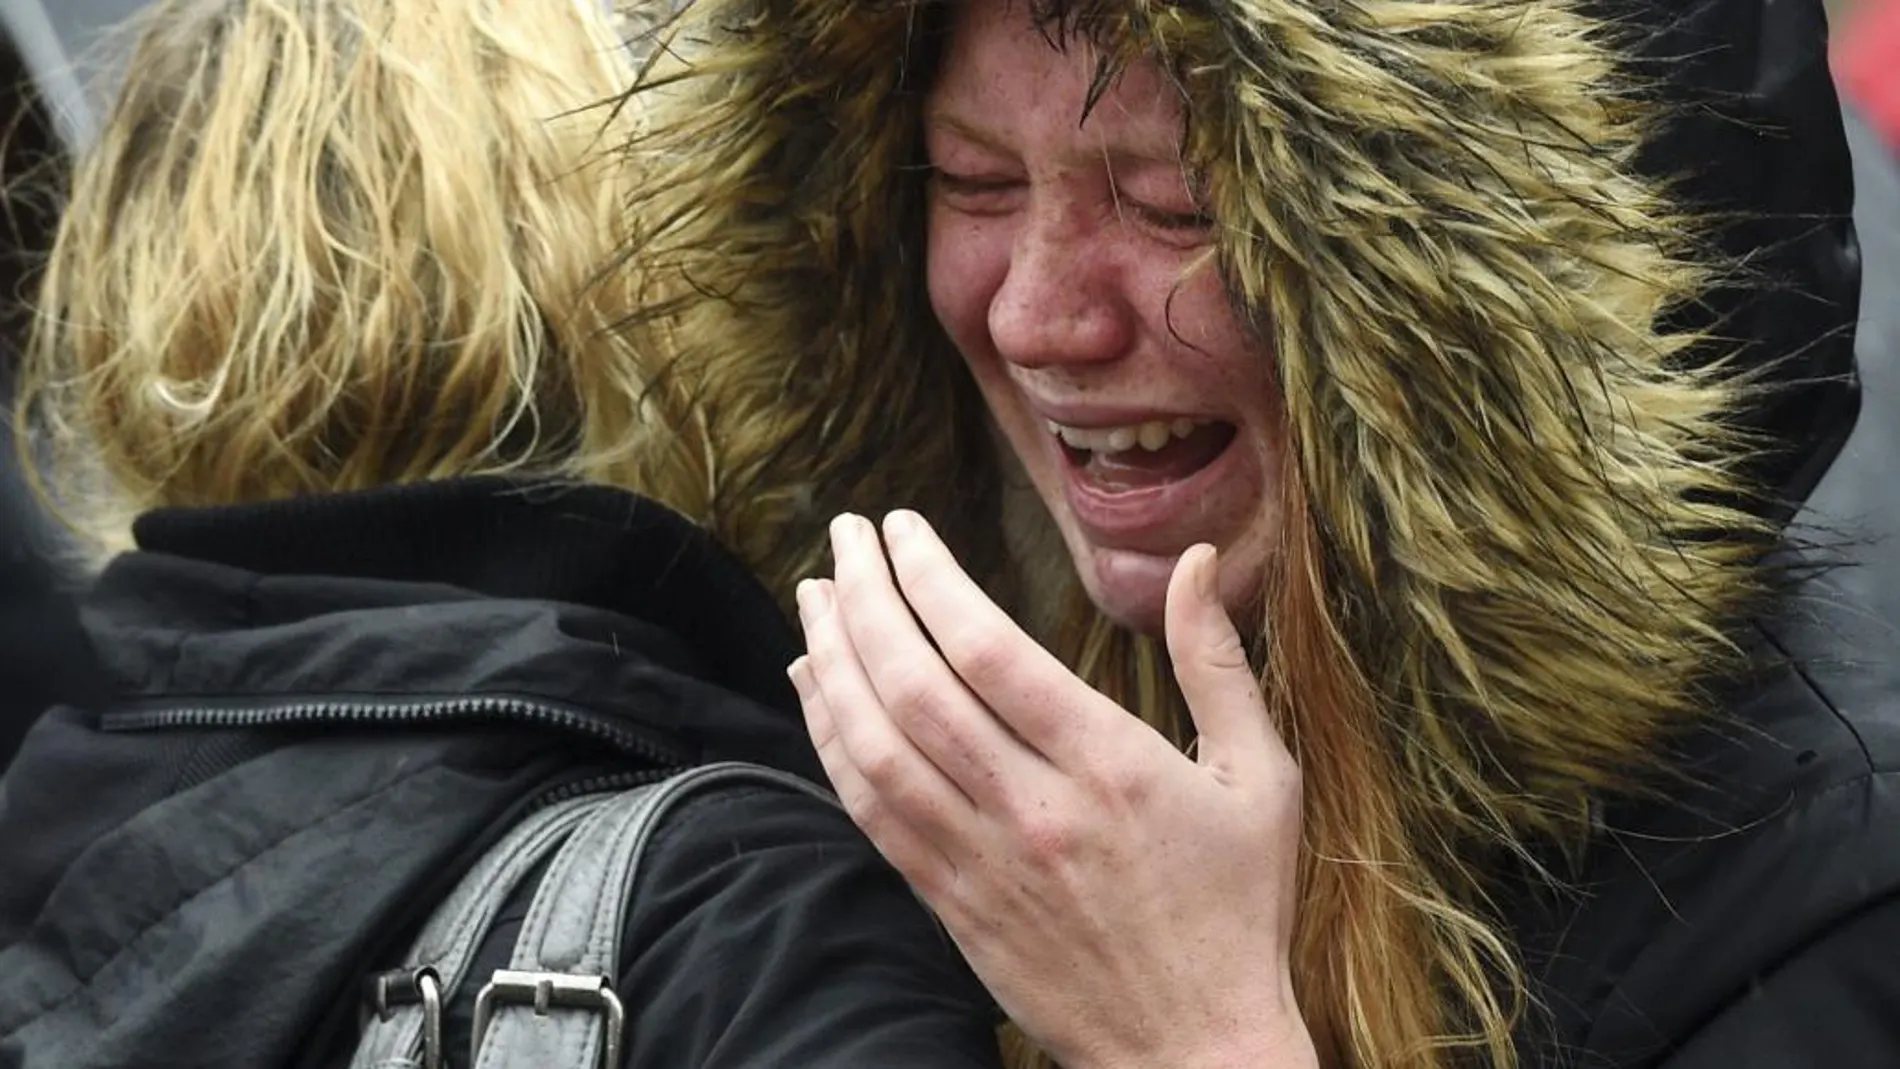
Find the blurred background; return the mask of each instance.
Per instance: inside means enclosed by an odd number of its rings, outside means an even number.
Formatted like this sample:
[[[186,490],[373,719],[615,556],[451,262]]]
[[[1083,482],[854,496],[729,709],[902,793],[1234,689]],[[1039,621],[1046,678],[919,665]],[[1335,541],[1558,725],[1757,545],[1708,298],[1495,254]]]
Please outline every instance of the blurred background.
[[[99,121],[96,90],[105,82],[107,30],[139,7],[139,0],[0,0],[0,133],[4,133],[5,210],[0,225],[0,402],[7,400],[16,349],[27,323],[34,264],[47,245],[57,208],[42,178],[57,171],[72,150],[89,142]],[[1893,297],[1900,284],[1900,109],[1900,0],[1827,0],[1832,28],[1831,63],[1846,109],[1858,194],[1856,213],[1864,266],[1864,290],[1858,347],[1865,390],[1860,421],[1837,470],[1821,490],[1849,503],[1864,493],[1891,494],[1876,482],[1856,486],[1854,479],[1889,480],[1900,451],[1900,305]],[[69,595],[72,584],[58,564],[56,530],[21,482],[9,433],[0,452],[0,771],[31,720],[54,697],[83,696],[87,678]]]

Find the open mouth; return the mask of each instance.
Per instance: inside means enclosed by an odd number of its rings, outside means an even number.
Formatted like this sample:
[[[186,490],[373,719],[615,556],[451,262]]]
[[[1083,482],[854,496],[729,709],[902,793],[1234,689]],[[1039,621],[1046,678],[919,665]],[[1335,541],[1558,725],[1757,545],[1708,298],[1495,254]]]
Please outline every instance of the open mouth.
[[[1238,427],[1225,421],[1179,418],[1112,427],[1080,428],[1049,422],[1048,429],[1056,437],[1071,468],[1101,491],[1112,493],[1152,488],[1187,479],[1216,461],[1236,439]]]

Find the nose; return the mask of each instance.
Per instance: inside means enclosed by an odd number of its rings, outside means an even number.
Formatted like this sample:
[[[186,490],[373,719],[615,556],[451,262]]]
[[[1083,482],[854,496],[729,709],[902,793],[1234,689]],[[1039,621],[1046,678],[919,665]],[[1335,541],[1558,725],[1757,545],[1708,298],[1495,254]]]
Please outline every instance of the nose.
[[[1013,244],[1007,274],[990,302],[988,327],[998,354],[1011,363],[1028,369],[1115,360],[1129,349],[1134,331],[1134,315],[1117,280],[1118,272],[1113,251],[1082,226],[1056,218],[1026,219]]]

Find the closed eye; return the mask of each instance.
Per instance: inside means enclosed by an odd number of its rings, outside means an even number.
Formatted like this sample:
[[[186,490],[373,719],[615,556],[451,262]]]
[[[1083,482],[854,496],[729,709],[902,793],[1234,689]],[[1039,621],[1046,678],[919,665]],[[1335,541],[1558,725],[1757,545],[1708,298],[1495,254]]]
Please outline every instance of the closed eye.
[[[961,174],[935,169],[932,174],[932,188],[937,199],[952,210],[975,216],[1003,215],[1013,210],[1019,199],[1018,195],[1027,183],[1020,178],[1002,176]]]
[[[1214,219],[1207,211],[1199,210],[1185,212],[1163,209],[1133,201],[1123,201],[1124,205],[1129,209],[1144,223],[1167,231],[1183,233],[1209,231],[1214,225]]]
[[[1022,184],[1021,179],[997,177],[953,174],[936,168],[933,172],[933,178],[942,192],[964,195],[977,195],[1007,191]]]

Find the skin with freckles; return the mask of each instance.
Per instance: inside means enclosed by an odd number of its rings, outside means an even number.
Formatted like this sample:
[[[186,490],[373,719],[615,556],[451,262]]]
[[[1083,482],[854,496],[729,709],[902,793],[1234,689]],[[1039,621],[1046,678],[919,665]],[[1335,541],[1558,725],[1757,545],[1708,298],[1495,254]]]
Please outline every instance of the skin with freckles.
[[[1168,580],[1179,554],[1199,541],[1219,548],[1222,600],[1235,609],[1256,594],[1268,560],[1278,547],[1278,480],[1282,420],[1270,354],[1238,322],[1211,260],[1212,231],[1179,156],[1184,114],[1178,94],[1154,63],[1133,64],[1080,124],[1096,56],[1083,41],[1058,51],[1019,9],[1006,4],[961,4],[940,74],[926,105],[926,144],[931,168],[927,282],[933,309],[968,365],[997,423],[1054,519],[1091,599],[1114,620],[1159,635]],[[1048,423],[1101,427],[1184,418],[1232,424],[1233,443],[1203,470],[1168,485],[1109,491],[1077,468]]]

